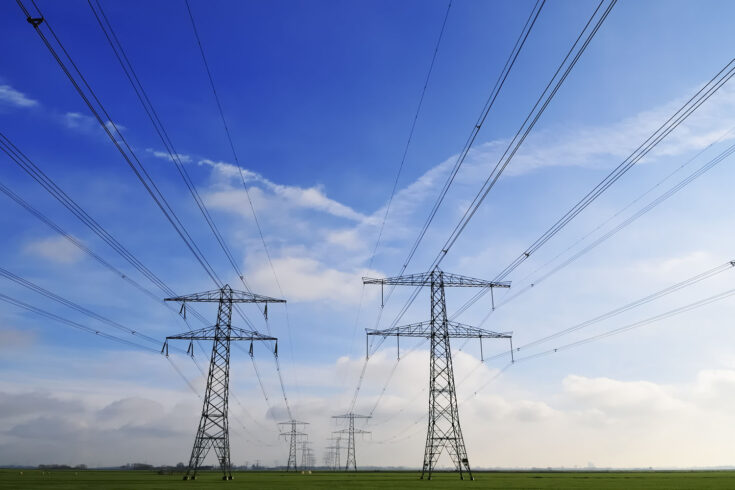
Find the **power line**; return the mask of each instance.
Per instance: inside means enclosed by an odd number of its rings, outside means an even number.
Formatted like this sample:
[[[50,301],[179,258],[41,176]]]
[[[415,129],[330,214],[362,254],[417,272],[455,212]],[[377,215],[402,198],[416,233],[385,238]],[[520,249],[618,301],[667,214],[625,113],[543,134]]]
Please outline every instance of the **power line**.
[[[0,275],[18,284],[58,303],[62,304],[76,311],[105,324],[111,327],[125,332],[152,343],[160,345],[161,341],[125,326],[104,316],[94,312],[82,306],[45,289],[38,285],[13,273],[6,269],[0,267]]]
[[[673,293],[696,284],[726,271],[732,270],[735,266],[735,260],[720,265],[691,277],[629,303],[588,320],[519,346],[514,349],[516,352],[520,352],[528,348],[585,328],[623,313],[652,302]],[[485,359],[488,361],[506,357],[508,353],[502,353]]]
[[[647,318],[643,320],[625,325],[621,327],[557,347],[549,350],[523,357],[517,358],[514,362],[520,362],[548,355],[564,350],[582,345],[637,328],[675,316],[700,308],[725,299],[735,295],[735,289],[731,289],[689,304],[668,311],[664,313]]]
[[[123,338],[118,337],[67,319],[55,314],[29,304],[0,293],[0,300],[7,303],[34,313],[41,316],[80,330],[120,344],[135,347],[142,350],[158,354],[158,350]]]
[[[516,281],[524,283],[539,272],[547,267],[568,252],[608,224],[661,186],[675,175],[695,161],[702,155],[715,145],[732,136],[735,131],[735,127],[733,127],[723,133],[682,164],[630,202],[603,221],[590,231],[575,241],[561,252],[549,260],[521,279]]]
[[[31,160],[0,131],[0,148],[6,155],[93,232],[121,256],[145,277],[167,295],[175,295],[174,291],[149,269],[131,252],[124,246],[109,232],[93,218]],[[5,186],[2,186],[1,190],[19,204],[62,235],[70,237],[70,235],[64,232],[39,212],[34,209]],[[73,243],[107,267],[119,273],[116,269],[91,251],[72,237],[70,239]],[[191,309],[192,314],[205,324],[209,322],[195,310]]]
[[[88,255],[115,275],[128,283],[140,291],[155,302],[161,304],[172,312],[177,313],[176,309],[170,305],[161,301],[159,297],[136,281],[127,274],[121,271],[93,251],[73,236],[60,227],[60,226],[20,197],[1,182],[0,183],[0,191],[39,220],[63,237],[83,252]]]
[[[190,5],[188,0],[184,0],[195,37],[207,75],[229,145],[233,155],[250,208],[269,264],[273,274],[278,289],[281,296],[286,297],[281,286],[268,246],[246,183],[242,168],[224,113],[216,87],[213,76],[208,63],[203,46]],[[289,349],[292,361],[294,363],[293,344],[288,307],[286,303],[285,308],[287,331],[289,339]],[[285,391],[279,360],[277,356],[274,356],[276,367],[284,397],[285,402],[290,416],[291,411]],[[266,322],[269,334],[271,329]]]
[[[30,0],[39,16],[34,18],[23,4],[22,0],[15,0],[42,41],[59,65],[62,70],[119,152],[161,211],[210,278],[220,288],[221,282],[213,268],[154,182],[118,127],[107,111],[54,31],[34,0]],[[42,26],[46,27],[60,50],[71,66],[71,70],[67,65],[42,30]],[[72,69],[79,79],[75,78]]]
[[[735,145],[732,145],[716,157],[709,161],[652,201],[622,222],[568,258],[563,262],[539,277],[528,285],[498,304],[499,307],[509,302],[538,285],[557,272],[566,267],[604,242],[635,221],[639,218],[646,214],[684,188],[689,184],[725,159],[735,153]]]
[[[605,9],[600,13],[605,0],[601,0],[541,94],[520,127],[480,189],[460,220],[453,230],[429,268],[430,270],[440,265],[469,222],[511,161],[562,85],[604,22],[618,0],[611,0]],[[390,326],[395,327],[419,294],[418,287],[411,295]]]
[[[376,241],[368,263],[368,269],[371,268],[381,241],[386,223],[397,188],[406,160],[426,93],[431,75],[436,61],[452,4],[452,0],[450,0],[447,5],[446,11],[443,19],[439,35],[436,42],[428,71],[426,75],[419,100],[410,128],[408,136],[394,181],[392,188],[379,229]],[[355,333],[358,327],[363,305],[365,286],[363,283],[354,326],[352,332],[352,338],[350,344],[350,351],[354,345]]]
[[[537,0],[506,63],[493,88],[478,119],[475,123],[465,144],[458,156],[454,166],[430,212],[419,234],[412,247],[399,275],[403,273],[417,250],[446,195],[477,137],[513,67],[545,3],[545,0]]]
[[[180,175],[201,213],[211,230],[233,269],[247,291],[251,291],[245,280],[243,273],[199,193],[185,166],[182,161],[180,155],[175,149],[174,145],[124,49],[99,1],[95,0],[96,10],[92,0],[88,0],[88,4],[134,91],[145,112],[152,124],[171,160],[175,165]],[[236,305],[237,312],[246,324],[255,329],[254,325],[240,308],[240,306]]]
[[[437,198],[421,230],[401,268],[399,275],[404,273],[424,237],[455,177],[468,154],[476,138],[496,100],[530,33],[537,19],[546,0],[537,0],[515,44],[484,105],[479,117],[473,125],[471,132],[458,156],[453,168]],[[393,327],[398,323],[409,306],[415,299],[419,293],[419,287],[412,292],[408,305],[404,307],[399,316],[392,324]],[[396,286],[389,288],[385,303],[391,298]],[[376,329],[381,320],[383,309],[381,308],[376,323]]]
[[[529,247],[496,276],[495,280],[501,280],[505,278],[571,221],[651,151],[726,83],[735,75],[735,58],[728,63],[642,143],[621,163],[547,230]],[[463,312],[483,295],[478,293],[459,309]]]
[[[627,172],[695,111],[735,74],[735,59],[733,59],[711,79],[678,110],[671,116],[651,135],[632,152],[629,156],[546,231],[517,258],[496,276],[496,280],[501,280],[506,277],[537,250],[557,233]]]

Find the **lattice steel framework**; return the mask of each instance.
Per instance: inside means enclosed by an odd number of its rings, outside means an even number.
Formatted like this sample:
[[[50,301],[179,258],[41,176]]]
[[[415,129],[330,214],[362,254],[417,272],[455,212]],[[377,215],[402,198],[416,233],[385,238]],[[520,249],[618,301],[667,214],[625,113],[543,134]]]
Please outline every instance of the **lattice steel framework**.
[[[422,337],[430,340],[430,364],[428,428],[421,477],[430,479],[441,453],[446,449],[462,479],[465,472],[473,479],[460,425],[451,354],[450,338],[479,338],[481,347],[483,338],[511,338],[511,332],[498,333],[448,321],[446,309],[445,287],[473,287],[492,288],[509,288],[511,283],[488,281],[447,273],[435,268],[432,272],[381,279],[363,278],[363,284],[398,285],[427,286],[431,287],[431,321],[380,330],[366,329],[367,335],[390,336]]]
[[[338,436],[336,437],[332,437],[327,440],[332,441],[335,443],[327,448],[330,452],[330,458],[331,462],[330,467],[336,471],[340,469],[341,465],[340,461],[341,449],[340,443],[342,438]]]
[[[289,443],[289,454],[286,471],[298,471],[298,464],[297,457],[299,441],[303,440],[307,437],[306,433],[300,431],[297,427],[308,425],[308,422],[300,422],[292,419],[288,421],[279,423],[280,426],[289,427],[286,431],[280,433],[280,435],[287,439]]]
[[[168,340],[186,339],[190,341],[188,352],[193,355],[193,341],[213,340],[213,344],[202,412],[186,474],[183,480],[194,480],[202,464],[210,449],[214,450],[223,474],[223,480],[232,480],[229,434],[228,411],[230,348],[231,341],[251,341],[251,354],[253,341],[277,341],[277,338],[263,335],[257,332],[231,326],[233,303],[285,303],[285,300],[232,290],[228,284],[220,289],[165,300],[182,303],[182,312],[185,316],[186,302],[218,302],[217,320],[215,326],[167,337],[163,349],[168,356]]]
[[[372,416],[361,415],[350,412],[345,414],[334,416],[331,418],[340,419],[348,419],[348,427],[342,430],[334,431],[335,434],[347,434],[348,445],[347,446],[347,458],[345,467],[345,471],[349,471],[351,466],[354,471],[357,471],[356,465],[355,444],[355,434],[368,434],[371,432],[355,428],[355,419],[368,419]]]

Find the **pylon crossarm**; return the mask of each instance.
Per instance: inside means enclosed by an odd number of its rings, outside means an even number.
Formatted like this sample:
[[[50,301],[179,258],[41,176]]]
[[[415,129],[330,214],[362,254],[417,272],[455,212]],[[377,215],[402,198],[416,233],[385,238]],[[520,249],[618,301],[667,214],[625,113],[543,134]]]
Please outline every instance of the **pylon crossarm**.
[[[369,335],[387,337],[397,336],[412,337],[431,338],[432,330],[430,321],[424,321],[403,326],[380,330],[374,329],[366,329],[366,334]],[[451,321],[447,321],[447,330],[450,338],[512,338],[512,332],[496,332],[482,329]]]
[[[371,416],[367,415],[363,415],[350,413],[346,413],[346,414],[332,416],[332,418],[348,418],[346,419],[353,418],[364,418],[362,419],[372,418]]]
[[[217,302],[224,300],[234,303],[286,303],[286,300],[274,298],[262,295],[237,290],[233,290],[226,285],[224,288],[182,296],[167,298],[164,301],[185,302]]]
[[[376,278],[362,277],[363,284],[396,285],[429,286],[437,279],[438,272],[426,272],[422,273],[385,278]],[[490,281],[454,274],[444,272],[440,272],[442,284],[446,287],[471,287],[494,288],[509,288],[511,284],[510,281]]]
[[[267,336],[255,331],[251,331],[232,326],[229,330],[219,328],[220,334],[217,333],[218,327],[212,326],[171,336],[166,337],[166,340],[214,340],[261,341],[277,341],[276,337]]]

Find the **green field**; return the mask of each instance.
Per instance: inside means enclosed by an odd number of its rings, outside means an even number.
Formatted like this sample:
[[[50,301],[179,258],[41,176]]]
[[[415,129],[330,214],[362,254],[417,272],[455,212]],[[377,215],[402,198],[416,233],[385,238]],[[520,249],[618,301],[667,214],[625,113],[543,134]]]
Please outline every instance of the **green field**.
[[[380,472],[350,473],[316,472],[312,474],[273,472],[254,472],[236,473],[234,481],[222,481],[218,473],[202,473],[197,481],[181,481],[181,474],[163,475],[145,471],[57,471],[21,470],[0,470],[0,489],[24,489],[29,488],[56,489],[143,489],[266,488],[352,488],[371,489],[434,488],[449,489],[453,488],[528,489],[710,489],[735,489],[735,471],[669,472],[499,472],[477,473],[475,482],[459,481],[457,474],[438,474],[430,481],[420,481],[415,472]]]

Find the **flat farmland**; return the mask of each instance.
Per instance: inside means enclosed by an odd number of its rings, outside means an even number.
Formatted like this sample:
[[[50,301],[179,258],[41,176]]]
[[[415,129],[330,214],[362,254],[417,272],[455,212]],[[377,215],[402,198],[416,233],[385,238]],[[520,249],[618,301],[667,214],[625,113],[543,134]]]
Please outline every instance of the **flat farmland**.
[[[420,481],[416,472],[365,472],[351,473],[317,472],[310,474],[275,472],[247,472],[235,473],[233,481],[222,481],[219,474],[205,472],[195,481],[182,481],[180,474],[160,475],[154,472],[140,471],[56,471],[18,470],[0,470],[0,489],[145,489],[266,488],[284,489],[303,488],[413,489],[424,488],[458,489],[463,488],[504,489],[735,489],[735,472],[730,471],[572,472],[477,472],[475,481],[461,481],[455,473],[437,473],[431,481]]]

